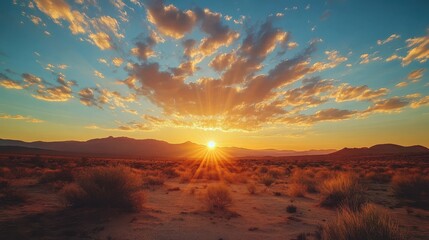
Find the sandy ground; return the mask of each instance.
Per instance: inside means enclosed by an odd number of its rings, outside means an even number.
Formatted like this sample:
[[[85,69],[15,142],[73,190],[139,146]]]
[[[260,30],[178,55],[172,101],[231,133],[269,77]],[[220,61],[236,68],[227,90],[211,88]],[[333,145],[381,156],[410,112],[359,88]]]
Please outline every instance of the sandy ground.
[[[210,213],[206,210],[202,197],[208,185],[216,182],[198,182],[183,184],[176,180],[169,180],[162,186],[146,191],[147,198],[143,212],[137,213],[126,213],[116,210],[76,209],[65,208],[52,186],[37,184],[36,179],[21,179],[13,182],[13,187],[22,190],[28,194],[29,200],[25,203],[18,206],[4,207],[0,209],[0,229],[1,239],[159,239],[211,239],[215,240],[242,239],[296,239],[300,233],[312,234],[317,230],[318,226],[336,217],[337,213],[335,209],[328,209],[318,206],[320,196],[316,194],[308,194],[303,198],[292,198],[285,195],[288,184],[283,182],[278,183],[268,188],[259,183],[255,196],[249,193],[245,184],[232,184],[228,185],[232,193],[233,203],[227,212]],[[371,184],[368,193],[371,200],[389,210],[394,219],[416,239],[429,239],[429,211],[420,209],[399,206],[391,195],[387,184]],[[286,206],[292,203],[297,207],[297,213],[287,213]]]

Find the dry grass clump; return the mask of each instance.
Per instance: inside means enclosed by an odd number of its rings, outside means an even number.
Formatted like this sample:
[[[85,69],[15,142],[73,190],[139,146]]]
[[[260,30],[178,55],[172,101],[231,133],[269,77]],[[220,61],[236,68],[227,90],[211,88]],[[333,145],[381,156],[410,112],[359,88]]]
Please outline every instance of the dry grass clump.
[[[24,193],[20,191],[11,188],[8,181],[1,181],[0,184],[0,206],[11,205],[19,204],[25,202],[28,198],[28,196]]]
[[[163,176],[157,175],[151,175],[143,177],[143,186],[147,188],[153,187],[155,186],[159,186],[163,185],[165,180]]]
[[[303,184],[299,183],[292,183],[290,184],[289,184],[287,189],[286,191],[288,196],[293,197],[304,197],[307,191],[307,186]]]
[[[358,180],[357,176],[350,173],[340,173],[334,177],[325,181],[321,187],[322,196],[321,206],[328,207],[333,207],[346,206],[353,210],[358,210],[367,200],[365,196],[365,190]]]
[[[364,177],[367,179],[376,183],[388,183],[391,181],[392,177],[392,175],[388,173],[384,172],[383,172],[369,171],[371,172],[367,172]]]
[[[76,183],[74,183],[67,185],[62,189],[61,194],[66,202],[71,205],[77,207],[92,207],[103,208],[107,207],[120,208],[131,210],[140,210],[144,199],[144,193],[138,190],[142,184],[141,177],[129,168],[121,166],[117,166],[115,167],[94,167],[86,170],[76,176]]]
[[[207,189],[206,195],[204,199],[206,203],[208,208],[210,211],[221,210],[226,210],[232,203],[232,199],[231,194],[229,190],[226,186],[221,184],[216,184],[218,185],[210,185]]]
[[[265,175],[260,176],[259,180],[261,180],[259,181],[267,187],[270,187],[274,182],[275,184],[275,178],[271,175],[267,174],[263,174]]]
[[[291,183],[297,186],[298,187],[305,189],[305,193],[306,191],[314,193],[318,192],[317,180],[315,178],[315,172],[309,169],[305,170],[299,169],[295,169],[292,174],[290,180],[291,178]],[[304,184],[305,188],[301,186],[303,186]]]
[[[409,199],[416,200],[420,200],[428,196],[429,192],[429,176],[425,176],[417,173],[413,174],[407,174],[395,175],[392,180],[392,186],[394,194],[399,198]]]
[[[287,206],[286,211],[289,213],[295,213],[297,211],[297,207],[295,205],[291,204]]]
[[[73,177],[72,171],[69,169],[63,169],[61,170],[50,170],[43,172],[43,174],[39,179],[39,183],[43,183],[42,184],[46,183],[59,182],[57,181],[66,182],[72,182],[74,178]]]
[[[251,183],[247,185],[247,189],[249,193],[253,195],[256,194],[257,189],[255,183]]]
[[[407,238],[400,228],[399,225],[390,218],[387,212],[371,204],[367,204],[362,207],[360,211],[353,211],[347,208],[341,210],[336,220],[329,223],[323,226],[321,235],[323,240],[378,240],[403,240]]]

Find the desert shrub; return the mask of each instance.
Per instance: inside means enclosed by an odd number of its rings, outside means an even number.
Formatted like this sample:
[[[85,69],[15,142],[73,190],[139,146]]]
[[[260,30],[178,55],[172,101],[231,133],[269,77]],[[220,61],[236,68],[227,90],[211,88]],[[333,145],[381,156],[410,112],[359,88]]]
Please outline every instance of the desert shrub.
[[[299,183],[292,183],[288,185],[287,194],[292,197],[304,197],[306,192],[307,192],[307,186],[303,184]]]
[[[285,173],[284,169],[282,169],[277,167],[275,168],[270,168],[267,173],[268,174],[272,176],[272,177],[276,179],[280,177],[285,174]]]
[[[146,187],[150,187],[163,185],[165,180],[162,176],[147,176],[143,178],[143,185]]]
[[[167,169],[163,169],[162,172],[167,178],[175,178],[179,176],[179,173],[173,168],[165,168]]]
[[[133,210],[139,210],[142,206],[144,194],[138,190],[142,183],[139,175],[134,172],[129,168],[121,166],[115,167],[95,167],[85,170],[76,176],[76,183],[74,183],[67,185],[62,189],[61,194],[66,202],[72,206],[79,207],[98,207],[102,208],[106,207],[121,208]]]
[[[297,207],[295,205],[291,204],[287,206],[286,211],[289,213],[295,213],[297,211]]]
[[[268,168],[265,166],[261,166],[263,167],[259,167],[258,172],[262,174],[264,174],[268,172]]]
[[[253,195],[256,194],[256,185],[253,183],[251,183],[247,185],[247,189],[249,193]]]
[[[310,170],[307,170],[295,169],[292,174],[291,177],[291,182],[300,185],[305,185],[306,187],[305,186],[306,191],[314,193],[319,191],[318,188],[317,183],[314,172]]]
[[[363,187],[359,182],[357,176],[353,175],[349,173],[340,173],[334,177],[325,181],[324,182],[321,187],[323,198],[322,196],[321,206],[328,207],[333,207],[346,206],[354,210],[358,210],[362,204],[366,203],[365,191]]]
[[[260,182],[266,186],[267,187],[271,186],[275,181],[275,178],[272,176],[268,174],[265,174],[260,177]]]
[[[218,210],[226,210],[232,203],[232,199],[231,194],[228,188],[224,185],[218,184],[220,185],[210,185],[207,189],[206,195],[205,197],[205,201],[209,210],[211,211]]]
[[[392,176],[389,174],[382,172],[378,172],[372,171],[365,174],[365,178],[374,182],[379,183],[389,183],[391,180]]]
[[[367,204],[362,207],[361,211],[353,211],[347,208],[341,210],[336,220],[329,223],[322,227],[322,231],[321,235],[323,240],[368,240],[403,240],[407,238],[400,228],[399,225],[390,218],[387,212],[371,204]]]
[[[65,182],[69,182],[73,181],[73,175],[70,169],[61,169],[63,170],[45,171],[43,174],[39,179],[39,183],[50,183],[60,181]]]
[[[429,176],[423,176],[420,174],[405,174],[403,175],[395,175],[392,180],[392,186],[394,194],[399,198],[403,198],[407,199],[418,200],[422,199],[425,195],[429,194]]]
[[[6,167],[0,167],[0,177],[5,178],[13,178],[14,176],[10,168]]]
[[[0,206],[11,205],[19,204],[24,202],[27,200],[28,196],[24,193],[23,192],[10,188],[8,185],[6,186],[0,190]]]

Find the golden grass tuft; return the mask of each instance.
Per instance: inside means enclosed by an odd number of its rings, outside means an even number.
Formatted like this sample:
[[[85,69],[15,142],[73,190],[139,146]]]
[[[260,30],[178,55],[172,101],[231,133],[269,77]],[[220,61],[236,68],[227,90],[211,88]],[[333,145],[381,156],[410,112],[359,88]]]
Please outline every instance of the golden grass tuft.
[[[377,240],[403,240],[408,239],[404,233],[401,230],[398,224],[390,218],[386,211],[371,204],[367,204],[362,207],[360,211],[353,211],[347,208],[341,210],[336,220],[329,223],[322,227],[322,240]]]
[[[321,206],[328,207],[333,207],[346,206],[353,210],[358,210],[367,200],[365,196],[365,190],[358,180],[357,176],[350,173],[339,173],[334,177],[325,181],[324,182],[321,187],[322,196]]]
[[[418,173],[414,173],[412,174],[407,174],[395,175],[392,180],[392,188],[395,195],[399,198],[409,199],[414,200],[423,200],[424,196],[429,197],[429,176],[424,176]]]
[[[205,199],[204,199],[208,208],[210,211],[223,210],[227,210],[227,209],[232,203],[232,198],[231,194],[229,190],[226,185],[220,184],[215,184],[217,185],[212,185],[208,186],[206,194]]]
[[[76,176],[76,182],[65,186],[62,190],[61,193],[66,203],[75,207],[120,208],[132,210],[140,210],[144,199],[144,193],[138,190],[141,187],[142,183],[141,177],[130,168],[121,166],[115,167],[95,167],[85,170]]]

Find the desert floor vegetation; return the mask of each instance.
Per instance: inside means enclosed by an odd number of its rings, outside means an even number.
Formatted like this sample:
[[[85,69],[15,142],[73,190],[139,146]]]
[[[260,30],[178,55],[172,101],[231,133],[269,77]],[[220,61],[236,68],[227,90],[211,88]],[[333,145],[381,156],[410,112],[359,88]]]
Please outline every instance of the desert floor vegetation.
[[[306,161],[275,159],[237,159],[220,166],[195,160],[149,160],[94,158],[49,157],[45,156],[23,156],[11,159],[0,157],[0,233],[7,239],[29,239],[33,236],[49,239],[73,239],[77,238],[102,239],[134,239],[144,236],[150,239],[170,239],[172,231],[180,239],[195,239],[195,234],[204,232],[208,239],[317,239],[323,235],[327,239],[354,239],[347,237],[362,234],[373,234],[371,229],[363,233],[361,229],[370,224],[385,230],[374,235],[381,239],[395,234],[400,237],[387,239],[405,239],[406,235],[413,239],[425,239],[429,234],[429,210],[422,203],[428,200],[426,172],[429,164],[423,161],[417,165],[415,161],[396,160],[340,161]]]

